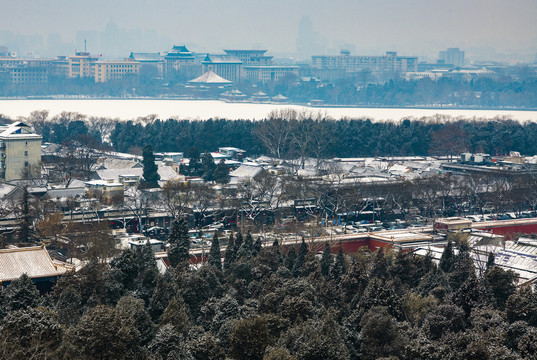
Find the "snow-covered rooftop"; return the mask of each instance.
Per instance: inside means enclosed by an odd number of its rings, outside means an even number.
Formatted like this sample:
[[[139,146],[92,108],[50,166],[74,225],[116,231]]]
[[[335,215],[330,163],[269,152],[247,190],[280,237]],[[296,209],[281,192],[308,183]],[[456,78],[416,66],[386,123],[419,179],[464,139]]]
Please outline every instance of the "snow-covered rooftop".
[[[39,278],[59,276],[65,273],[69,269],[65,266],[62,266],[55,262],[53,262],[44,246],[9,249],[4,249],[0,250],[0,283],[4,281],[11,281],[16,279],[25,274],[32,278]]]

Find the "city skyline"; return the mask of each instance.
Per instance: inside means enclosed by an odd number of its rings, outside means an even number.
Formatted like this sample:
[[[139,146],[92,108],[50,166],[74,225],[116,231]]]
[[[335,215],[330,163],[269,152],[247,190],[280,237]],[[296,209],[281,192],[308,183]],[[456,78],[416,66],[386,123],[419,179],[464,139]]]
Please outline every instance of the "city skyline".
[[[0,6],[0,45],[17,46],[11,50],[38,56],[68,55],[77,50],[83,50],[83,39],[87,40],[89,51],[107,52],[110,57],[128,56],[122,45],[134,51],[166,51],[175,44],[188,44],[193,51],[212,52],[226,48],[269,49],[272,54],[305,58],[313,54],[333,54],[346,47],[354,54],[378,55],[387,50],[394,50],[403,55],[414,55],[432,59],[438,55],[438,51],[450,47],[459,47],[467,52],[468,57],[506,60],[513,59],[532,61],[537,51],[537,24],[533,20],[537,15],[537,3],[527,0],[506,1],[460,0],[441,5],[420,0],[409,1],[404,3],[390,0],[380,2],[366,1],[338,1],[328,4],[318,1],[296,1],[286,2],[279,0],[268,3],[252,3],[239,0],[231,0],[224,3],[212,0],[184,3],[162,0],[149,4],[142,2],[136,3],[119,0],[109,4],[102,0],[87,3],[61,0],[50,3],[31,1],[12,3],[2,0]],[[116,40],[117,54],[109,44]],[[310,44],[310,49],[304,50],[303,42]]]

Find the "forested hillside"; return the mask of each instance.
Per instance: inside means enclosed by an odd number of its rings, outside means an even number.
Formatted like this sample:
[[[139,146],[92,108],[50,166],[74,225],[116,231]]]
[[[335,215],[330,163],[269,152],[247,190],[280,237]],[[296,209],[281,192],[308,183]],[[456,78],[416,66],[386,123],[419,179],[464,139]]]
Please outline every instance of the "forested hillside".
[[[317,360],[338,359],[534,359],[537,351],[537,297],[528,286],[515,289],[515,274],[494,266],[494,260],[491,256],[486,267],[476,272],[465,243],[460,239],[457,253],[455,243],[449,243],[438,266],[430,258],[402,252],[378,250],[374,253],[364,250],[350,256],[331,254],[327,244],[321,257],[304,242],[287,252],[276,244],[263,247],[249,235],[236,234],[226,251],[223,267],[219,260],[218,247],[213,245],[208,263],[197,269],[187,268],[184,261],[187,243],[171,241],[169,256],[173,266],[164,274],[159,273],[150,248],[123,251],[107,265],[94,257],[81,271],[61,277],[51,293],[41,297],[30,280],[23,276],[0,291],[0,358],[11,359],[283,359]],[[332,250],[337,252],[338,244],[332,244]]]

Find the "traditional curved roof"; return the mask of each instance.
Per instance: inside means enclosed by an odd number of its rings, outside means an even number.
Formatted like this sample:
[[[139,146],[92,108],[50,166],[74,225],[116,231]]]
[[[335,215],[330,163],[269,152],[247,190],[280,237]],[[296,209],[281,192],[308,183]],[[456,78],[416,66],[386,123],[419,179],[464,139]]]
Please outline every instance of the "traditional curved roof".
[[[192,80],[188,81],[188,83],[195,84],[231,84],[232,82],[218,75],[211,70],[210,70],[203,74],[199,77]]]
[[[69,269],[65,265],[53,262],[44,246],[38,246],[34,247],[30,247],[10,249],[4,249],[0,250],[0,282],[15,280],[24,274],[33,279],[37,278],[54,277],[64,274]]]

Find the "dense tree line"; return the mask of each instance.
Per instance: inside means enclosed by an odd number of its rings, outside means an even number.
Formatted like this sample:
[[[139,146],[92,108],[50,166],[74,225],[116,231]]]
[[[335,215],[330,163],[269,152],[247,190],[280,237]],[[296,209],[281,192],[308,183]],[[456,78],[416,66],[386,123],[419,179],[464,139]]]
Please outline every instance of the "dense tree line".
[[[494,75],[494,77],[474,75],[472,80],[457,78],[457,73],[450,77],[443,77],[436,81],[429,78],[414,80],[404,80],[395,74],[390,81],[378,81],[366,70],[353,75],[345,74],[345,77],[321,83],[315,80],[315,72],[308,74],[311,80],[305,81],[291,75],[276,81],[263,84],[253,84],[246,81],[234,85],[248,96],[260,90],[271,96],[282,94],[297,103],[308,103],[312,100],[323,100],[326,104],[343,105],[393,106],[427,106],[440,104],[458,107],[511,107],[534,108],[537,103],[537,74],[533,68],[521,66],[508,68]],[[143,71],[139,77],[134,76],[121,80],[97,83],[92,78],[78,79],[67,79],[50,75],[48,83],[37,86],[11,86],[6,83],[0,83],[0,96],[25,96],[76,95],[124,97],[135,96],[184,95],[199,97],[199,93],[183,85],[189,78],[173,79],[164,87],[156,74]],[[222,91],[203,92],[203,97],[218,98]]]
[[[95,148],[111,146],[117,151],[141,154],[144,145],[152,145],[154,151],[181,151],[190,156],[194,148],[200,153],[217,150],[221,146],[234,146],[245,150],[251,155],[268,155],[283,158],[317,158],[366,156],[451,155],[466,151],[500,154],[516,151],[529,155],[537,155],[537,124],[529,122],[522,123],[504,118],[488,119],[457,119],[439,116],[420,119],[405,119],[399,122],[385,121],[372,121],[368,119],[344,119],[335,121],[315,112],[298,112],[288,108],[269,114],[266,119],[260,121],[211,119],[205,121],[168,119],[163,120],[147,117],[125,122],[102,118],[89,118],[77,113],[63,113],[50,119],[47,112],[35,112],[27,119],[43,137],[43,141],[64,144],[80,144]]]
[[[300,114],[289,115],[281,112],[261,121],[240,120],[234,121],[219,119],[200,121],[157,120],[147,124],[128,122],[118,122],[110,138],[113,145],[117,151],[128,152],[135,145],[152,143],[155,151],[187,151],[194,146],[202,151],[214,151],[220,146],[234,146],[246,150],[250,155],[263,154],[285,158],[314,157],[394,156],[417,155],[457,154],[462,151],[483,152],[491,154],[499,154],[517,151],[529,155],[537,154],[537,144],[534,140],[537,135],[537,123],[521,123],[505,119],[485,120],[457,120],[450,122],[445,119],[404,120],[400,122],[375,122],[365,119],[345,119],[337,121],[321,118],[317,115],[306,115],[299,120]]]
[[[169,254],[172,267],[165,273],[159,273],[151,248],[123,251],[108,264],[91,260],[81,271],[63,276],[50,293],[41,296],[29,278],[24,276],[0,290],[0,357],[8,359],[69,359],[308,359],[533,359],[536,351],[537,297],[530,286],[515,287],[516,275],[495,266],[491,255],[486,266],[476,271],[464,238],[452,237],[437,266],[430,257],[389,250],[361,250],[347,257],[337,244],[325,244],[321,257],[304,239],[298,247],[280,248],[278,242],[263,248],[261,239],[254,240],[251,234],[236,234],[230,238],[222,262],[219,241],[215,239],[206,264],[196,269],[187,267],[189,241],[185,221],[177,220],[172,227]]]
[[[329,84],[321,86],[315,82],[302,82],[291,84],[280,84],[277,88],[280,92],[294,101],[306,103],[313,99],[320,99],[329,104],[348,105],[398,106],[422,106],[442,104],[452,106],[489,107],[513,107],[534,108],[537,101],[537,77],[534,70],[530,70],[531,74],[522,80],[512,80],[484,78],[468,81],[446,78],[442,78],[437,81],[426,78],[418,80],[392,80],[382,83],[371,83],[363,84],[356,78],[339,79]]]

